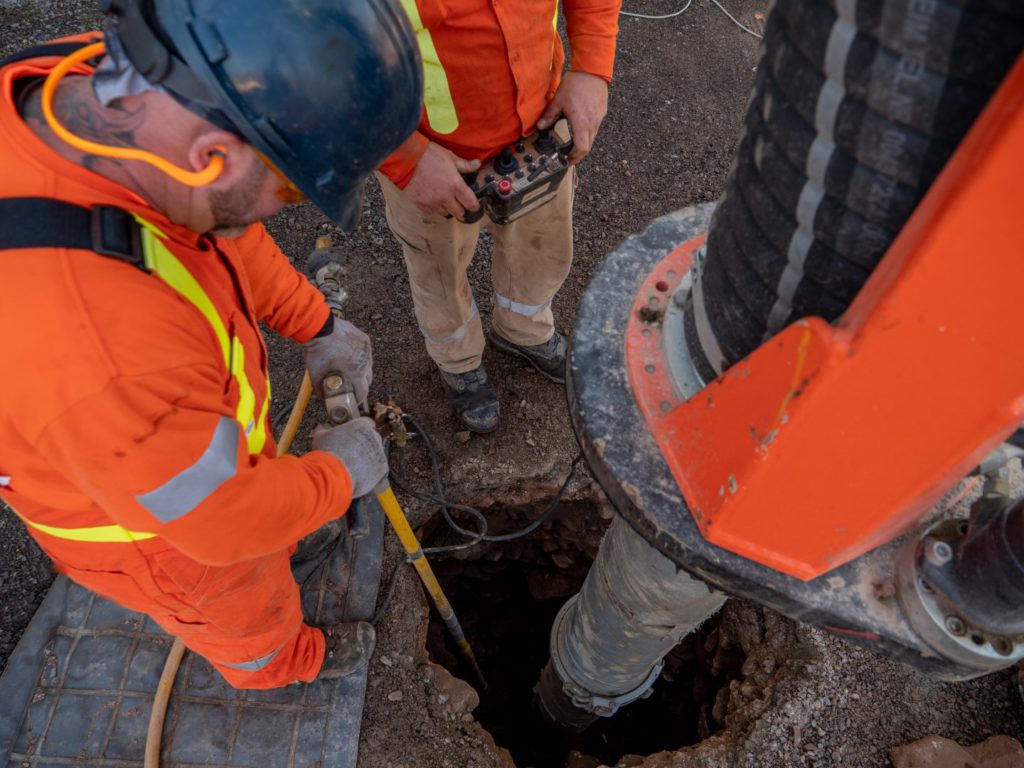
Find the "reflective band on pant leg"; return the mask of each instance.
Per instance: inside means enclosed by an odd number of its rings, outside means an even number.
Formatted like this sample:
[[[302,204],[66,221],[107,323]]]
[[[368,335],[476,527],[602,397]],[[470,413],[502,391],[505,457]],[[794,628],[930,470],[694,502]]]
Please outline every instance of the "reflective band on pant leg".
[[[551,299],[539,305],[529,305],[514,301],[495,292],[495,302],[500,308],[508,310],[527,317],[532,317],[551,306]]]
[[[236,422],[225,416],[220,416],[209,445],[196,462],[154,490],[137,497],[138,502],[163,523],[169,523],[182,517],[200,505],[224,483],[234,477],[237,467],[237,451],[239,428]]]
[[[441,345],[461,341],[465,336],[467,325],[477,316],[478,312],[476,303],[474,298],[471,307],[470,312],[463,324],[451,334],[445,337],[438,337],[432,334],[427,328],[422,325],[418,326],[424,337],[433,344]]]
[[[270,664],[284,646],[283,645],[263,656],[250,661],[237,663],[219,662],[214,662],[218,665],[244,671],[253,672],[259,671]]]

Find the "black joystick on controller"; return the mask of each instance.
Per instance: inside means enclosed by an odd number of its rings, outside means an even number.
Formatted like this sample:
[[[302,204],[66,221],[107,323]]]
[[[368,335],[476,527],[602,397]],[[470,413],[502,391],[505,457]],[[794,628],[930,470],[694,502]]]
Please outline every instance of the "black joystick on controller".
[[[573,144],[568,122],[562,118],[552,128],[538,131],[505,147],[495,156],[483,164],[479,172],[465,174],[463,178],[481,203],[480,208],[474,212],[466,211],[461,220],[467,223],[478,222],[486,212],[493,222],[500,225],[506,224],[545,204],[555,197],[558,189],[569,168],[569,154],[572,150]]]
[[[493,159],[492,166],[496,173],[503,176],[513,174],[519,167],[519,163],[511,147],[504,147],[498,157]]]
[[[556,140],[552,137],[550,129],[543,129],[537,132],[534,146],[538,153],[543,155],[550,154],[557,148]]]

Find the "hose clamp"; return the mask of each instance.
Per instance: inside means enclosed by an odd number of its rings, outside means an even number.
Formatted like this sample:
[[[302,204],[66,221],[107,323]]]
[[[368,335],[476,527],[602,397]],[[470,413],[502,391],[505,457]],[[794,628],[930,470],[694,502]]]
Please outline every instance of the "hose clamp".
[[[551,658],[555,672],[562,684],[563,693],[572,701],[574,706],[588,713],[603,717],[612,717],[624,706],[651,695],[654,683],[660,678],[665,662],[660,659],[641,684],[628,692],[612,696],[596,694],[574,683],[565,669],[556,650],[554,639],[559,636],[561,627],[569,611],[579,599],[578,593],[565,603],[556,617],[554,626]]]

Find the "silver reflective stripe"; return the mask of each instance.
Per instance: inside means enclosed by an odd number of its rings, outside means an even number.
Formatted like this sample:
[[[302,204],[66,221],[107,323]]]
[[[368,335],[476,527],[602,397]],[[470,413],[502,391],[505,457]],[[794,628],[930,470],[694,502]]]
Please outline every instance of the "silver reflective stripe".
[[[810,148],[805,168],[807,179],[800,195],[796,213],[798,226],[794,231],[787,249],[787,263],[780,277],[776,290],[777,298],[769,314],[763,341],[769,339],[783,328],[792,313],[792,305],[803,278],[807,258],[814,241],[814,224],[821,202],[825,196],[825,176],[835,150],[835,129],[839,110],[846,94],[844,85],[849,53],[857,34],[856,19],[856,0],[840,0],[837,4],[837,17],[832,27],[826,47],[824,66],[826,77],[816,103],[815,120],[816,135]]]
[[[495,292],[495,302],[499,307],[527,317],[532,317],[549,307],[551,303],[551,299],[539,305],[529,305],[514,301]]]
[[[233,477],[236,471],[239,430],[237,422],[230,418],[221,416],[215,429],[210,444],[196,462],[155,490],[137,497],[138,502],[164,524],[178,519],[195,509],[225,482]]]
[[[8,487],[11,482],[11,476],[0,476],[0,487]]]
[[[419,325],[419,329],[425,338],[432,343],[438,345],[461,341],[464,338],[468,324],[477,316],[478,310],[474,299],[472,303],[470,312],[465,321],[455,332],[445,337],[440,337],[434,336],[424,325]]]
[[[258,671],[266,667],[275,657],[284,646],[283,645],[268,654],[252,661],[237,663],[216,662],[218,665],[235,669],[252,672]]]

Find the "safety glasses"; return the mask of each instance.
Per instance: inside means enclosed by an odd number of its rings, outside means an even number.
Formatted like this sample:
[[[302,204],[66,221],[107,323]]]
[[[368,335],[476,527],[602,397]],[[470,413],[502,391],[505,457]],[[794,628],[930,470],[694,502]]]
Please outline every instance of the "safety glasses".
[[[307,199],[304,193],[295,186],[282,171],[281,171],[261,152],[253,147],[253,150],[265,165],[278,179],[283,184],[275,193],[278,199],[286,204],[292,204],[301,202]]]

